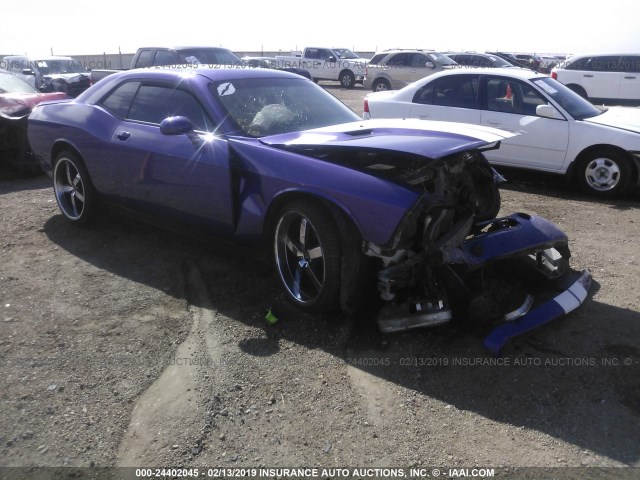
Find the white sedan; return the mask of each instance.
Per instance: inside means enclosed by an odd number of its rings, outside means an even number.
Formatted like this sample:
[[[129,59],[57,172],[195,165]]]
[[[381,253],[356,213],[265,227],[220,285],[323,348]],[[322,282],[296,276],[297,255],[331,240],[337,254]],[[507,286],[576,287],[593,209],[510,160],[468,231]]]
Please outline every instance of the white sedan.
[[[604,109],[596,107],[560,83],[544,75],[524,69],[478,68],[440,72],[415,82],[400,90],[369,93],[364,102],[364,118],[410,118],[471,123],[506,130],[521,134],[503,141],[499,149],[485,152],[485,156],[494,164],[564,174],[579,181],[586,190],[601,196],[616,196],[633,183],[638,184],[640,175],[640,109],[619,107]]]

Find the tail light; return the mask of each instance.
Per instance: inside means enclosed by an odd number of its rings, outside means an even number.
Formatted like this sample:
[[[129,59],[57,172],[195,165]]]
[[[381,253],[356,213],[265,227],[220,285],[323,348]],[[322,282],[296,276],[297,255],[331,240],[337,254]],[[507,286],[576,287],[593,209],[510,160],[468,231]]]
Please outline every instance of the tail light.
[[[554,78],[552,79],[557,80],[557,72],[552,71],[551,74],[551,78]]]
[[[368,100],[366,98],[364,101],[364,107],[363,109],[364,113],[370,113],[369,108]]]
[[[368,67],[369,66],[365,67],[365,76],[368,76]]]

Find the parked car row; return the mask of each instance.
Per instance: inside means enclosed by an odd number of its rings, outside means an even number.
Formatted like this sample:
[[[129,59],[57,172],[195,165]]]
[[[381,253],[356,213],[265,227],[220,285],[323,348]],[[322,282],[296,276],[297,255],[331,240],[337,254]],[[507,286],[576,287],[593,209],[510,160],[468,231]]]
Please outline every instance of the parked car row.
[[[491,164],[533,169],[566,175],[578,181],[587,191],[600,196],[614,196],[620,194],[631,184],[637,185],[640,179],[640,110],[621,107],[597,108],[563,84],[545,75],[522,68],[501,68],[468,70],[454,69],[433,74],[398,91],[371,93],[364,100],[364,118],[413,118],[469,123],[502,129],[519,134],[502,141],[501,149],[484,152]]]
[[[0,166],[8,165],[23,170],[30,171],[36,169],[38,165],[32,154],[27,141],[27,119],[34,106],[44,101],[69,98],[65,92],[51,92],[43,93],[38,91],[15,74],[0,70],[0,157],[3,161]]]
[[[266,250],[272,261],[286,297],[295,305],[312,313],[340,308],[353,314],[365,305],[377,306],[377,322],[383,333],[439,325],[453,321],[468,321],[489,331],[483,344],[497,354],[508,340],[575,309],[585,301],[591,281],[590,273],[570,270],[568,238],[557,226],[542,218],[521,213],[495,218],[500,208],[499,177],[484,156],[514,135],[500,129],[463,123],[393,119],[364,121],[322,88],[298,75],[270,69],[229,69],[194,67],[189,73],[173,68],[142,69],[110,75],[72,101],[37,105],[29,117],[28,137],[36,158],[53,179],[54,195],[63,216],[72,224],[85,225],[99,217],[99,203],[123,207],[165,223],[186,227]]]

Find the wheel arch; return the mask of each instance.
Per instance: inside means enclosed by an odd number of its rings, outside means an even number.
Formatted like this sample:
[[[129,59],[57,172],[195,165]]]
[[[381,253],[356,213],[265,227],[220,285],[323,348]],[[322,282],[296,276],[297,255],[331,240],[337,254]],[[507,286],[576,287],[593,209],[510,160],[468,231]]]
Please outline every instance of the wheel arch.
[[[357,222],[345,207],[315,192],[296,190],[290,190],[279,193],[270,203],[265,211],[262,233],[262,237],[265,247],[270,248],[269,243],[275,227],[276,216],[283,206],[289,203],[301,200],[309,200],[321,204],[329,212],[336,223],[341,230],[351,235],[357,235],[361,240],[362,234]],[[347,230],[342,230],[343,227]]]
[[[313,192],[295,190],[281,193],[273,200],[266,211],[263,229],[263,246],[267,255],[272,247],[271,242],[276,225],[277,214],[286,204],[298,201],[307,200],[317,203],[327,210],[338,228],[342,253],[340,292],[340,307],[342,311],[351,314],[359,310],[363,305],[365,296],[376,288],[369,288],[367,275],[371,264],[371,259],[362,253],[362,235],[356,221],[346,208],[327,198]]]
[[[52,168],[54,165],[55,159],[61,152],[65,150],[69,150],[76,154],[81,160],[83,158],[78,148],[67,140],[57,140],[53,145],[51,150],[50,161]]]
[[[595,144],[597,145],[592,145],[582,150],[569,165],[567,176],[573,181],[577,181],[578,169],[577,167],[584,158],[589,155],[598,152],[613,152],[622,156],[628,160],[631,170],[631,183],[636,183],[640,182],[640,159],[636,159],[629,151],[617,146],[609,144]]]

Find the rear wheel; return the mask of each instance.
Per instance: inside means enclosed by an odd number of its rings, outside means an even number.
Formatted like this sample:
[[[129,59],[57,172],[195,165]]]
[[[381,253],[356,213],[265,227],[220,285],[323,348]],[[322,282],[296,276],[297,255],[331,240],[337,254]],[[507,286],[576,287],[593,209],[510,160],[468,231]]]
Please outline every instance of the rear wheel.
[[[80,157],[72,151],[63,151],[55,158],[53,169],[53,180],[55,197],[62,213],[70,222],[78,224],[85,224],[92,220],[95,214],[97,199],[96,193],[91,184],[88,173]]]
[[[344,70],[346,71],[341,72],[339,76],[339,81],[342,87],[345,88],[352,88],[355,84],[355,78],[354,74],[350,71],[348,70]]]
[[[378,79],[373,83],[372,87],[373,91],[383,91],[390,90],[390,86],[389,82],[385,79]]]
[[[588,154],[579,162],[578,171],[578,178],[581,185],[588,192],[604,197],[613,197],[625,190],[629,183],[631,175],[631,168],[628,159],[617,152],[611,151],[599,151]]]
[[[341,262],[340,236],[334,220],[322,205],[310,200],[300,200],[287,205],[278,212],[273,238],[275,266],[290,301],[309,312],[322,312],[337,309],[339,299]]]

